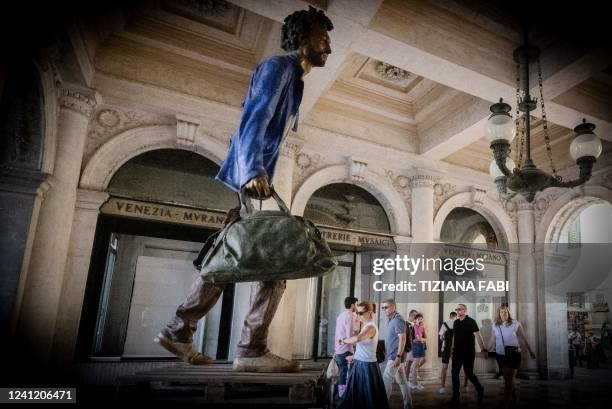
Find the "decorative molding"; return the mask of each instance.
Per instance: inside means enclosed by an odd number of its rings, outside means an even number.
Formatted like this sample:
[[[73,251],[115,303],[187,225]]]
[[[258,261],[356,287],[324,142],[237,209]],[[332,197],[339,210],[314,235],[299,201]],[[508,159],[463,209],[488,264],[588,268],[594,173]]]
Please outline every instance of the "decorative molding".
[[[402,197],[407,209],[411,209],[412,193],[410,186],[410,178],[402,174],[395,175],[394,171],[387,169],[383,169],[385,175],[395,189]]]
[[[433,189],[434,186],[441,178],[443,176],[436,172],[425,169],[419,168],[415,168],[410,177],[410,181],[412,189],[417,188],[427,187]]]
[[[58,92],[60,106],[81,114],[89,118],[97,104],[99,98],[96,98],[96,95],[92,96],[73,88],[63,85],[59,87]]]
[[[541,221],[543,216],[551,204],[555,200],[560,196],[562,192],[558,192],[554,190],[550,189],[551,193],[542,193],[536,196],[534,203],[534,208],[535,220],[538,225]]]
[[[125,110],[109,106],[100,106],[93,114],[90,121],[88,131],[88,138],[85,151],[85,157],[87,158],[99,147],[116,135],[127,130],[150,125],[162,125],[169,124],[172,117],[165,118],[147,113],[131,110]]]
[[[189,10],[202,16],[214,16],[223,14],[229,10],[230,6],[227,1],[221,0],[181,0],[180,3],[189,9]]]
[[[360,159],[350,158],[349,167],[349,175],[350,179],[354,182],[363,182],[365,179],[365,175],[367,171],[368,167],[368,163]]]
[[[279,153],[283,156],[293,160],[301,151],[305,143],[299,142],[294,142],[287,139],[283,144]]]
[[[200,121],[198,119],[186,116],[181,114],[176,114],[177,128],[177,145],[183,147],[190,148],[195,145],[195,138],[197,130],[200,125]]]
[[[515,228],[517,228],[518,224],[517,207],[515,202],[511,200],[507,200],[502,202],[501,203],[506,213],[510,218]]]
[[[380,77],[386,80],[398,82],[402,81],[410,77],[411,73],[400,68],[383,62],[381,62],[377,65],[376,70]]]
[[[454,195],[456,191],[456,186],[449,183],[437,183],[433,185],[434,195],[434,214],[436,214],[439,209],[444,202],[450,197]]]

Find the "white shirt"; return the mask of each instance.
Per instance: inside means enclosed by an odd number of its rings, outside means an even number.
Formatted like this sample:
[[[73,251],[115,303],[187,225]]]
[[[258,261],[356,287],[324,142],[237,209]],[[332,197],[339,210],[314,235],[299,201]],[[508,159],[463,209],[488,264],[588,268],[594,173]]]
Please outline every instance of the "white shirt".
[[[519,347],[519,343],[517,335],[518,328],[521,326],[520,322],[516,320],[512,320],[512,324],[508,325],[504,321],[501,326],[495,325],[493,327],[493,333],[495,334],[496,344],[496,353],[501,355],[505,355],[505,351],[504,346],[510,346]]]
[[[361,361],[368,362],[377,362],[376,352],[378,344],[378,340],[379,336],[378,329],[373,321],[369,321],[362,327],[362,332],[369,326],[373,326],[375,330],[375,335],[371,338],[366,339],[361,341],[356,344],[356,351],[354,355],[354,359]]]

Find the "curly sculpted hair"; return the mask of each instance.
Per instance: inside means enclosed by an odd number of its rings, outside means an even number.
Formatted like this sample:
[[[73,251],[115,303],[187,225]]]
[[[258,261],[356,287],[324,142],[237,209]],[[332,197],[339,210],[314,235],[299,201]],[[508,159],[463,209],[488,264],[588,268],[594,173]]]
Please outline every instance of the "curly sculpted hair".
[[[326,16],[322,10],[318,10],[310,5],[308,10],[300,10],[291,14],[284,19],[284,23],[282,27],[282,34],[281,45],[282,49],[288,52],[296,50],[307,43],[313,26],[319,24],[328,31],[333,30],[333,25],[330,19]]]

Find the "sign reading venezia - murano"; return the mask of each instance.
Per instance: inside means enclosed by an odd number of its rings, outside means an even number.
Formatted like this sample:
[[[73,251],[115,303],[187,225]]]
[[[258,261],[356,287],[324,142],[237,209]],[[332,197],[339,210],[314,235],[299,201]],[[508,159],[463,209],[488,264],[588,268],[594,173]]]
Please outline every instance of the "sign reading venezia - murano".
[[[225,213],[221,211],[204,210],[186,207],[153,203],[113,197],[108,200],[101,208],[101,212],[107,214],[166,222],[184,224],[216,228],[221,228],[225,217]]]

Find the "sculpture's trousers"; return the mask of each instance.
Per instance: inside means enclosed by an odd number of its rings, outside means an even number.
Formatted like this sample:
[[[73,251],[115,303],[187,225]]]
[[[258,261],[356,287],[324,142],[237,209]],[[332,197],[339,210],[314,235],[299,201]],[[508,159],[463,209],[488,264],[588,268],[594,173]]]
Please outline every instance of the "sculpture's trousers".
[[[286,280],[276,281],[256,282],[251,297],[251,305],[244,322],[240,341],[237,347],[236,357],[256,357],[261,356],[268,352],[267,345],[268,330],[286,287]],[[177,308],[175,316],[168,324],[166,328],[162,331],[165,336],[175,342],[191,343],[193,339],[193,335],[196,329],[198,320],[205,316],[215,304],[224,290],[225,285],[206,282],[199,277],[193,284],[185,301]]]

